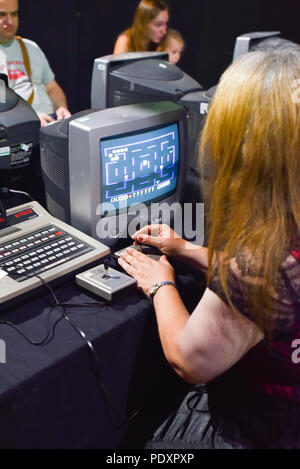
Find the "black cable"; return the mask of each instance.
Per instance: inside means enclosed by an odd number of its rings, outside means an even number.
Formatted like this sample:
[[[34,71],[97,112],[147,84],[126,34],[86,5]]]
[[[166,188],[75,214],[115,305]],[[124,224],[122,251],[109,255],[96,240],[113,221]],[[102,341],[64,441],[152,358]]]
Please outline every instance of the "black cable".
[[[31,200],[29,201],[34,201],[34,200],[30,194],[24,191],[17,190],[13,189],[10,189],[6,187],[1,187],[0,189],[0,193],[5,195],[6,194],[11,194],[9,193],[18,194],[22,194],[26,196]]]
[[[73,328],[84,340],[88,346],[90,363],[91,369],[94,376],[96,380],[98,386],[101,392],[105,407],[109,420],[111,424],[114,428],[121,428],[130,423],[132,419],[136,416],[138,412],[136,411],[127,419],[119,423],[115,423],[112,417],[108,400],[107,396],[108,394],[103,382],[99,377],[101,362],[100,358],[93,345],[84,332],[70,319],[65,310],[67,304],[59,303],[57,298],[53,290],[49,284],[37,274],[35,276],[40,279],[43,284],[48,288],[52,295],[56,304],[53,306],[58,308],[62,308],[62,315],[69,323]],[[98,306],[106,303],[100,302],[99,302]],[[92,307],[93,306],[98,303],[91,303]]]
[[[137,411],[132,414],[129,418],[119,423],[115,423],[110,411],[110,407],[107,396],[108,394],[102,381],[99,376],[101,363],[100,358],[93,345],[84,332],[70,319],[65,310],[66,307],[83,307],[81,306],[89,307],[102,306],[107,304],[104,302],[91,302],[79,304],[64,303],[60,303],[52,287],[39,275],[35,273],[34,276],[38,278],[41,282],[50,292],[54,300],[55,304],[51,305],[46,320],[46,326],[50,318],[53,308],[62,309],[61,317],[57,320],[51,329],[49,325],[45,338],[37,342],[30,339],[16,326],[11,322],[4,320],[0,320],[0,324],[4,324],[12,327],[26,340],[31,344],[37,346],[46,345],[51,333],[53,334],[58,323],[64,318],[82,338],[86,343],[88,347],[90,364],[92,373],[101,392],[103,399],[105,408],[110,422],[113,427],[119,429],[130,423],[133,418],[137,415]],[[31,275],[27,277],[33,276]]]
[[[32,345],[38,346],[45,345],[47,342],[57,323],[63,319],[59,318],[56,322],[52,328],[51,329],[49,324],[48,324],[51,314],[53,307],[49,310],[46,320],[46,334],[44,338],[39,341],[35,341],[26,336],[17,326],[9,321],[5,320],[0,320],[0,324],[7,325],[11,327],[18,333],[27,341]]]

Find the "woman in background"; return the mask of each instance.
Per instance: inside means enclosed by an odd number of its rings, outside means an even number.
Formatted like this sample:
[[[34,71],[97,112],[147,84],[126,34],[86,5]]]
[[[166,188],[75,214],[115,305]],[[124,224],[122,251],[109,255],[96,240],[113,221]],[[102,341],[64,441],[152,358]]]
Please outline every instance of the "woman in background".
[[[167,360],[184,380],[197,385],[187,396],[180,407],[156,432],[147,447],[151,449],[216,448],[300,448],[300,153],[300,100],[299,96],[300,50],[294,47],[268,51],[258,51],[247,53],[229,67],[222,76],[211,105],[201,139],[202,162],[209,162],[211,183],[207,187],[206,199],[208,204],[209,228],[208,248],[196,246],[179,237],[166,225],[149,226],[141,229],[132,237],[138,242],[157,246],[163,254],[157,262],[136,250],[128,249],[119,262],[122,267],[137,280],[138,285],[153,301],[161,343]],[[208,286],[191,316],[182,301],[177,289],[175,272],[166,255],[207,271]]]
[[[136,9],[132,26],[119,35],[115,44],[113,53],[115,54],[128,52],[149,51],[155,51],[158,45],[165,35],[167,31],[167,27],[169,19],[169,6],[165,0],[141,0]]]

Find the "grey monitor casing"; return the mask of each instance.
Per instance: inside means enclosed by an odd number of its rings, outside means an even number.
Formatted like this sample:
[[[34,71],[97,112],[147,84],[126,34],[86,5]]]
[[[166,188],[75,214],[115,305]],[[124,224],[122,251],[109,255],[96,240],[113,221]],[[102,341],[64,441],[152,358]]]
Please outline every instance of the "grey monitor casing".
[[[95,60],[92,79],[91,102],[91,108],[96,109],[100,109],[138,103],[160,101],[166,100],[176,102],[184,95],[192,91],[203,90],[202,86],[198,82],[188,75],[175,65],[168,62],[168,53],[162,53],[152,52],[136,53],[132,53],[112,55],[101,58]]]
[[[233,61],[237,60],[240,56],[250,51],[251,45],[255,42],[264,40],[272,37],[276,37],[281,35],[281,31],[268,31],[266,32],[255,32],[245,33],[237,37],[236,40],[233,55]]]
[[[111,246],[115,245],[119,238],[127,237],[127,227],[130,220],[127,213],[117,214],[118,223],[116,228],[114,224],[104,240],[100,233],[104,232],[103,227],[107,222],[107,217],[103,216],[101,205],[101,189],[102,173],[100,153],[100,142],[103,138],[123,135],[134,132],[151,130],[151,128],[166,125],[177,121],[179,126],[180,156],[180,166],[176,191],[161,201],[170,204],[182,201],[183,188],[186,162],[186,112],[183,107],[171,102],[155,102],[135,105],[122,106],[98,111],[71,121],[69,127],[69,170],[70,192],[70,224],[80,230],[96,239],[100,239],[107,245]],[[140,219],[141,224],[148,224],[148,219]]]
[[[110,107],[108,101],[109,74],[120,67],[129,63],[150,59],[168,60],[168,53],[164,52],[129,52],[120,54],[108,55],[94,59],[91,87],[91,108],[96,109],[103,109]]]

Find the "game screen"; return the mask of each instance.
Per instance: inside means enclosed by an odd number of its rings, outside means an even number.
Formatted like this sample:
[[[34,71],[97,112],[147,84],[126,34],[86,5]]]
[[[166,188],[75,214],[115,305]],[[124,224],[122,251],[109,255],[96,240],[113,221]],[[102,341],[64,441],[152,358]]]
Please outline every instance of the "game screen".
[[[103,139],[100,143],[100,151],[102,162],[102,203],[109,203],[114,205],[116,210],[137,203],[149,203],[160,200],[171,194],[176,189],[179,169],[179,133],[177,124],[170,124],[153,130],[137,132],[117,137]]]

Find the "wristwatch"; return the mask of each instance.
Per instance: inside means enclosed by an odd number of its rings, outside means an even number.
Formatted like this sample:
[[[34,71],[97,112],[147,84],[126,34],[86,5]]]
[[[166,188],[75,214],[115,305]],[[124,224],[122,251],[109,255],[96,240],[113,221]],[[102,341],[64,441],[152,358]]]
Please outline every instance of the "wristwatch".
[[[175,287],[177,290],[177,286],[175,282],[169,281],[162,281],[157,283],[152,286],[149,292],[149,297],[152,303],[153,303],[153,298],[156,293],[160,287],[164,286],[165,285],[171,285]]]

